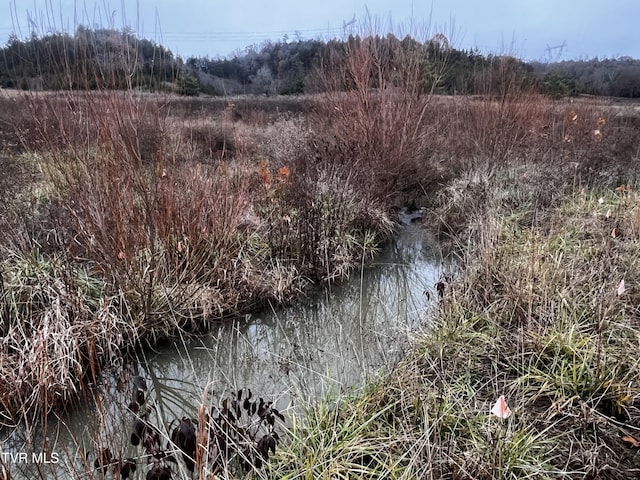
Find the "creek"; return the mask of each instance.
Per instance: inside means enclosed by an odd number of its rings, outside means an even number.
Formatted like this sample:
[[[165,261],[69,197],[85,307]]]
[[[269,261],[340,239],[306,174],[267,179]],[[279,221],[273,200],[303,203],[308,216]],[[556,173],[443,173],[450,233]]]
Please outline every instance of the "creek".
[[[83,472],[93,469],[96,452],[105,446],[121,457],[139,457],[140,451],[129,442],[132,414],[127,407],[131,401],[131,387],[136,376],[142,377],[146,384],[146,404],[152,406],[151,418],[169,436],[171,420],[196,416],[197,408],[205,399],[208,404],[219,404],[222,398],[233,397],[239,389],[251,389],[254,396],[270,401],[285,417],[301,405],[327,396],[351,393],[364,385],[366,381],[391,369],[406,351],[412,332],[426,326],[437,295],[435,285],[442,274],[443,260],[436,244],[421,225],[408,222],[374,260],[355,272],[349,281],[315,291],[301,302],[292,306],[266,310],[220,325],[207,334],[196,338],[179,337],[161,347],[139,353],[138,358],[105,375],[98,400],[50,423],[46,438],[32,438],[33,444],[44,448],[28,448],[15,436],[2,447],[5,463],[15,478],[92,478]],[[6,451],[15,454],[28,451],[43,451],[44,455],[16,461],[17,457],[7,457]],[[146,463],[139,459],[137,472],[129,478],[145,478]]]

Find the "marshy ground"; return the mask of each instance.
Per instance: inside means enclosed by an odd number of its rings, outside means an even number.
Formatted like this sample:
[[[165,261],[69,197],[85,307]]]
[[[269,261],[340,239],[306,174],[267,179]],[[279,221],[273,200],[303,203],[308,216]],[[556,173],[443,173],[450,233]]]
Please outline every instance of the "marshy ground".
[[[3,95],[0,99],[0,143],[3,147],[1,277],[0,413],[4,424],[34,424],[88,396],[101,370],[139,344],[151,344],[180,332],[198,333],[214,323],[266,305],[296,302],[311,284],[343,280],[372,255],[393,231],[393,210],[413,202],[427,208],[423,222],[460,261],[456,274],[447,279],[443,296],[430,328],[416,333],[411,353],[389,373],[357,394],[310,405],[304,417],[291,419],[274,455],[256,475],[267,478],[633,478],[640,474],[637,450],[640,440],[638,349],[640,212],[637,201],[640,124],[636,106],[590,98],[567,102],[513,90],[495,97],[442,97],[401,90],[366,90],[291,98],[183,99],[173,96],[120,92]],[[490,415],[492,403],[503,394],[513,412],[506,420]]]

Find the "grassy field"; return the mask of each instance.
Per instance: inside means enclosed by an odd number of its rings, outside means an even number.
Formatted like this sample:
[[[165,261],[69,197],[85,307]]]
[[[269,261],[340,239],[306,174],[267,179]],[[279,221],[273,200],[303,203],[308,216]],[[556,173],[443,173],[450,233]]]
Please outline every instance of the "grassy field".
[[[188,99],[135,92],[2,93],[0,100],[0,143],[2,147],[1,276],[0,416],[3,424],[41,424],[48,413],[68,408],[84,396],[102,369],[141,343],[150,344],[179,332],[199,333],[211,324],[266,305],[297,301],[310,284],[343,280],[393,232],[393,209],[414,202],[428,208],[425,223],[461,261],[456,275],[448,280],[431,329],[417,333],[412,353],[386,377],[354,397],[334,399],[309,407],[305,418],[296,418],[262,476],[279,478],[635,478],[639,471],[636,446],[640,444],[637,373],[640,215],[637,200],[640,123],[637,107],[594,98],[555,101],[513,88],[491,97],[445,97],[416,93],[409,81],[403,88],[372,90],[356,84],[355,91],[293,98]],[[503,394],[513,412],[506,420],[490,415],[491,405]]]

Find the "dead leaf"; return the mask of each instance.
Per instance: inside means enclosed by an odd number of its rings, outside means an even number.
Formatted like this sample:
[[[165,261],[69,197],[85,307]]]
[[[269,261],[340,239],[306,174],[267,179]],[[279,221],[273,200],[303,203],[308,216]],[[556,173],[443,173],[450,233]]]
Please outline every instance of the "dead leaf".
[[[622,440],[627,443],[631,447],[636,448],[640,448],[640,443],[637,439],[632,436],[628,435],[622,437]]]

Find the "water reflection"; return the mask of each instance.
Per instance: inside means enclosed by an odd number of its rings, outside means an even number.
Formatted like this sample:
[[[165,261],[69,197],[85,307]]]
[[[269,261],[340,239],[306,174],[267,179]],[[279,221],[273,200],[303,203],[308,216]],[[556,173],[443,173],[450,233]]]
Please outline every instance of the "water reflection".
[[[339,392],[360,384],[379,369],[391,366],[402,354],[408,332],[419,327],[427,318],[428,299],[424,292],[433,290],[440,274],[441,257],[418,225],[402,232],[371,265],[356,273],[351,281],[313,294],[306,301],[291,307],[266,311],[219,326],[205,337],[181,341],[146,358],[146,373],[157,380],[157,389],[177,389],[197,402],[207,382],[211,382],[223,391],[249,387],[268,396],[298,395],[314,399],[330,391]]]
[[[82,470],[94,462],[90,459],[82,465],[85,452],[95,452],[106,445],[123,457],[134,457],[139,454],[128,441],[133,417],[127,407],[131,401],[132,380],[136,374],[147,379],[148,387],[146,402],[151,410],[150,417],[168,439],[170,421],[184,417],[194,417],[197,407],[205,400],[212,406],[242,388],[250,388],[255,394],[275,402],[275,406],[282,411],[296,407],[301,399],[308,400],[322,397],[328,393],[342,393],[362,385],[366,378],[392,366],[401,356],[407,344],[407,335],[427,320],[429,305],[427,291],[435,298],[434,286],[440,275],[442,260],[438,251],[420,226],[410,224],[395,238],[372,264],[355,273],[352,280],[341,285],[315,292],[305,301],[292,307],[268,310],[222,325],[200,338],[179,338],[167,346],[141,354],[137,364],[125,366],[116,374],[108,374],[100,405],[73,414],[65,420],[73,434],[51,439],[64,447],[57,450],[66,452],[57,468]],[[142,471],[148,470],[144,464],[133,478],[144,478]],[[28,478],[48,478],[31,472]]]

